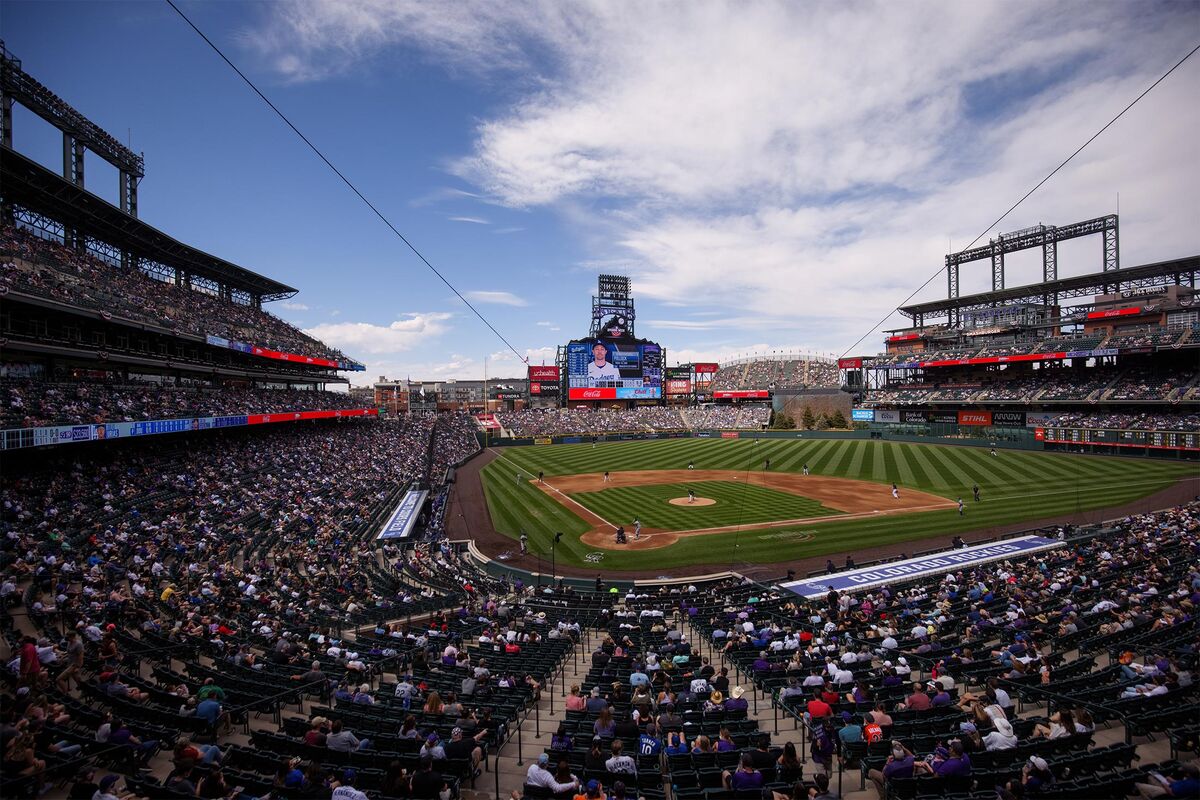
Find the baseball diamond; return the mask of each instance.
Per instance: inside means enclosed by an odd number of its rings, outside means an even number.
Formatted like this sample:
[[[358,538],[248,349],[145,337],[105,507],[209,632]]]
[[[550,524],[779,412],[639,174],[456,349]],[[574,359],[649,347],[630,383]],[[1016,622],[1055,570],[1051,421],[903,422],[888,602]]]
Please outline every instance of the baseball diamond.
[[[503,535],[529,534],[532,553],[546,555],[554,532],[565,532],[556,554],[559,566],[583,566],[585,553],[606,550],[605,571],[657,569],[687,565],[785,562],[888,545],[903,549],[905,543],[966,534],[991,532],[1024,522],[1070,517],[1078,523],[1105,519],[1105,509],[1157,493],[1194,472],[1188,465],[1135,459],[1089,457],[1010,450],[993,457],[989,448],[847,439],[672,439],[492,449],[493,460],[478,473],[494,530]],[[780,540],[772,531],[801,525],[813,535],[802,541]],[[687,487],[717,501],[713,506],[688,507]],[[613,534],[617,525],[626,528],[626,542],[618,545]],[[643,522],[641,539],[632,538],[633,518]],[[965,513],[957,512],[957,498],[964,497]],[[979,486],[981,500],[973,500],[972,486]],[[518,484],[510,480],[515,471],[524,476]],[[899,498],[891,497],[892,483],[897,485]],[[682,505],[668,503],[672,498],[685,498]]]

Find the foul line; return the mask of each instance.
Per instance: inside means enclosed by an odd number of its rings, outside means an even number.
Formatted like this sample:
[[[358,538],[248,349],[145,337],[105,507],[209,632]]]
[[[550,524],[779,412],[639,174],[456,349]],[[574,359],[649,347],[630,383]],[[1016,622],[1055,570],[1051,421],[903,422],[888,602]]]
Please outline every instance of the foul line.
[[[617,526],[611,523],[601,516],[553,486],[543,480],[539,485],[544,486],[556,493],[569,503],[576,506],[587,514],[598,520],[603,524],[616,530]],[[526,471],[514,462],[508,459],[505,454],[497,454],[498,460],[503,460],[517,467],[518,474]],[[495,452],[494,448],[489,448],[490,451]]]

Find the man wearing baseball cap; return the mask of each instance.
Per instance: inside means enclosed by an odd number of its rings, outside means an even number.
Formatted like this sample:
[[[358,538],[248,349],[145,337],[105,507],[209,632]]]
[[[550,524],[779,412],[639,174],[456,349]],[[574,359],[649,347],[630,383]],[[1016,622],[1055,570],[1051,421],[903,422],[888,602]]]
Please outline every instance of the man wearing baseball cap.
[[[357,776],[355,770],[346,768],[331,795],[331,800],[368,800],[368,796],[363,792],[354,786]]]
[[[447,758],[454,760],[469,758],[472,766],[471,779],[478,777],[481,772],[480,764],[483,758],[483,751],[480,742],[488,734],[488,730],[481,730],[471,738],[465,738],[462,727],[456,727],[452,730],[450,742],[446,743],[443,748]]]

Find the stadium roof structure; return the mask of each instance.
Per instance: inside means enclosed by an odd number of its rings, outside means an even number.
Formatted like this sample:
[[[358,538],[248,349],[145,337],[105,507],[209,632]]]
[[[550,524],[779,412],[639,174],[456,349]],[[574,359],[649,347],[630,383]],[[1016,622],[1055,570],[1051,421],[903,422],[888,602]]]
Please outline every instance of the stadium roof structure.
[[[945,319],[954,325],[962,312],[1026,302],[1057,306],[1058,300],[1116,293],[1164,285],[1168,283],[1185,284],[1195,288],[1200,266],[1200,254],[1188,257],[1052,280],[1016,287],[996,289],[970,295],[915,304],[901,307],[900,312],[912,319],[914,327],[925,327],[932,320]]]
[[[263,302],[293,297],[299,290],[185,244],[120,209],[9,147],[0,146],[0,197],[5,206],[17,206],[55,221],[88,236],[104,241],[140,260],[167,265],[184,274],[199,277],[234,290],[240,290]]]

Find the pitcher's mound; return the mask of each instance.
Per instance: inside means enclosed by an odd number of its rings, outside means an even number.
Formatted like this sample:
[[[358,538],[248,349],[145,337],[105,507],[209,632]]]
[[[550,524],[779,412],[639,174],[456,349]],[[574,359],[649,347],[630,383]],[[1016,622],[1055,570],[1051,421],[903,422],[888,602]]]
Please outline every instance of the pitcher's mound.
[[[668,501],[670,504],[678,506],[708,506],[716,504],[716,500],[710,498],[696,497],[691,503],[686,496],[679,498],[673,498]]]

